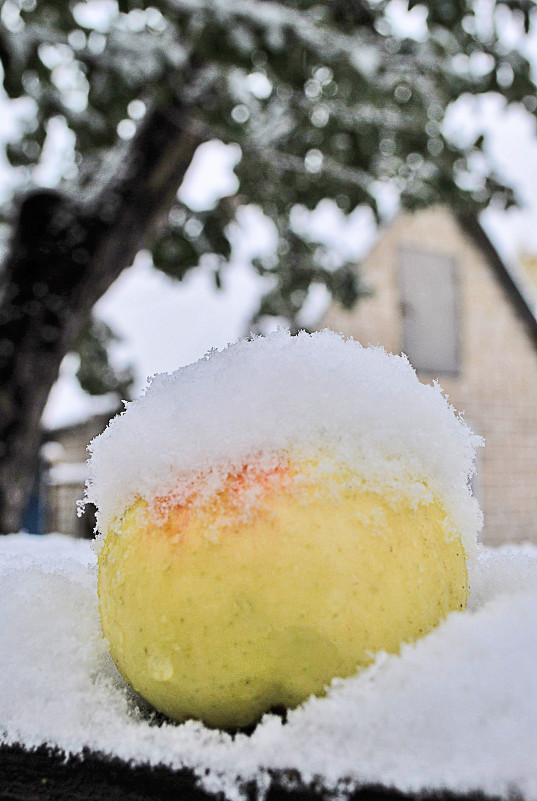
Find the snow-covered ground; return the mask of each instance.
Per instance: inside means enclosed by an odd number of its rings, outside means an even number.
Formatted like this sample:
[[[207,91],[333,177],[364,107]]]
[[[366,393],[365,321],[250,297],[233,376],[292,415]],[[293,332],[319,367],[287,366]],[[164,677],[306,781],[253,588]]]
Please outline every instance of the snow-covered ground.
[[[125,684],[111,660],[99,623],[95,555],[89,543],[58,535],[39,537],[21,534],[0,538],[0,743],[23,743],[28,749],[46,743],[76,755],[86,748],[134,762],[193,768],[204,788],[237,800],[244,782],[256,781],[264,788],[271,770],[295,769],[306,783],[316,779],[332,790],[352,789],[363,784],[378,783],[405,791],[450,790],[537,801],[537,547],[529,545],[490,550],[474,544],[481,519],[467,482],[478,441],[435,387],[420,384],[406,360],[326,333],[291,337],[282,332],[238,344],[168,376],[159,377],[93,444],[89,498],[97,504],[102,530],[137,497],[180,499],[181,479],[188,490],[196,476],[213,492],[219,489],[218,471],[227,476],[239,465],[256,465],[296,452],[320,465],[328,484],[334,459],[380,493],[398,487],[418,504],[435,492],[460,531],[469,562],[471,594],[468,610],[453,613],[426,637],[403,646],[398,655],[379,654],[371,667],[348,679],[334,681],[325,698],[311,698],[283,719],[268,714],[251,734],[232,735],[192,721],[180,725],[156,721]],[[371,532],[388,536],[381,523],[371,523]]]
[[[270,769],[296,768],[306,782],[317,776],[327,787],[377,782],[406,791],[450,789],[459,792],[479,790],[495,796],[537,799],[537,548],[529,546],[482,550],[470,565],[472,591],[469,610],[453,614],[436,630],[417,643],[405,645],[398,656],[379,655],[372,667],[355,677],[335,683],[325,698],[313,698],[290,714],[286,725],[276,716],[267,716],[251,735],[232,736],[196,723],[155,725],[138,704],[115,669],[101,635],[97,609],[95,559],[89,543],[57,535],[39,538],[23,534],[0,538],[0,676],[0,743],[21,743],[30,748],[46,742],[76,755],[86,747],[136,762],[194,768],[204,788],[236,798],[242,781],[254,778],[262,785]]]

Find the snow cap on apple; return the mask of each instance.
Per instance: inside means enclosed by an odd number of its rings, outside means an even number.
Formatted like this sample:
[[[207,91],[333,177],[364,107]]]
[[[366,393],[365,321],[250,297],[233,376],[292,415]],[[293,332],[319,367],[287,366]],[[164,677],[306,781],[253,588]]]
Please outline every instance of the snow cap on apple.
[[[468,594],[466,558],[474,553],[482,515],[469,487],[479,440],[454,411],[438,386],[421,384],[407,360],[327,332],[294,336],[283,332],[236,343],[172,374],[154,377],[142,397],[129,405],[92,444],[87,498],[96,504],[99,535],[99,593],[101,620],[116,666],[135,690],[158,709],[178,721],[196,717],[213,726],[234,727],[251,724],[273,707],[295,707],[312,694],[322,694],[333,679],[349,676],[372,661],[377,651],[397,652],[401,644],[425,634],[451,611],[465,608]]]

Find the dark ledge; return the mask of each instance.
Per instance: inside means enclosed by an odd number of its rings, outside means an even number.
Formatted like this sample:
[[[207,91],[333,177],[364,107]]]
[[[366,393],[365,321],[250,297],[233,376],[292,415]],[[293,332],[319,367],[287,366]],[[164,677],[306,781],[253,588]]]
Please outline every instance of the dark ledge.
[[[175,771],[163,766],[152,767],[145,765],[132,766],[118,758],[111,758],[89,751],[79,757],[66,759],[63,755],[44,746],[30,752],[19,745],[0,745],[0,801],[96,801],[101,799],[105,801],[214,801],[215,797],[201,789],[193,772],[186,770]],[[415,801],[419,798],[425,801],[500,801],[495,798],[478,793],[460,795],[447,792],[430,792],[419,795],[408,795],[386,787],[369,785],[353,792],[350,798],[354,801]],[[311,801],[315,799],[329,801],[334,797],[320,787],[308,787],[298,782],[294,776],[276,773],[264,801]],[[247,794],[250,801],[255,801],[255,788],[249,786]]]

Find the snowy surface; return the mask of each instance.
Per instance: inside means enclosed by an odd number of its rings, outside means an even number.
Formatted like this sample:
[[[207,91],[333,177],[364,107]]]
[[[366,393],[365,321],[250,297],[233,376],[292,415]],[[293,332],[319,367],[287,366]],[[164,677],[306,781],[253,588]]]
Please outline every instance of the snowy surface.
[[[126,686],[110,660],[98,621],[94,559],[89,543],[56,535],[40,538],[22,535],[0,538],[0,674],[0,743],[22,743],[29,748],[47,743],[74,754],[86,747],[127,760],[194,769],[204,787],[236,799],[243,782],[254,778],[262,786],[270,769],[297,769],[304,781],[319,779],[326,787],[352,787],[374,781],[409,792],[445,789],[461,792],[478,790],[508,799],[519,794],[529,801],[537,798],[537,552],[533,545],[481,551],[470,564],[472,593],[468,612],[452,614],[437,630],[393,656],[380,655],[373,666],[355,677],[334,683],[326,698],[313,699],[289,714],[286,725],[276,716],[266,716],[251,735],[232,736],[196,723],[156,725]]]
[[[171,374],[156,375],[140,398],[130,403],[90,445],[88,498],[98,507],[98,526],[104,534],[111,522],[139,497],[149,501],[170,497],[173,502],[185,502],[195,484],[208,493],[216,491],[231,472],[240,472],[246,465],[270,469],[294,461],[315,462],[324,473],[323,482],[329,483],[335,464],[349,470],[355,482],[367,482],[368,488],[405,494],[418,502],[435,497],[445,504],[469,554],[473,549],[481,521],[480,512],[467,484],[474,468],[475,447],[482,444],[450,406],[438,385],[421,384],[406,358],[388,354],[381,348],[365,348],[328,330],[311,335],[302,333],[292,338],[286,331],[233,344]]]

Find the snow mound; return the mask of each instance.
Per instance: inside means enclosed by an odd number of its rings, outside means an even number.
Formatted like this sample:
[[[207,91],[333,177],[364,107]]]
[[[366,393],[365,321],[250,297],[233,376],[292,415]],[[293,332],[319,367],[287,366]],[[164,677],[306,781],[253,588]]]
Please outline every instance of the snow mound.
[[[495,550],[481,549],[470,563],[472,592],[468,611],[452,613],[437,629],[415,643],[403,645],[399,655],[379,654],[374,664],[354,677],[334,682],[325,698],[313,698],[289,714],[287,722],[268,714],[250,735],[233,735],[192,722],[155,724],[114,668],[99,626],[93,554],[89,544],[58,537],[34,538],[15,535],[0,539],[0,743],[22,743],[27,749],[46,743],[70,754],[82,754],[85,747],[132,762],[192,768],[204,788],[234,801],[249,796],[244,784],[250,781],[265,789],[273,770],[297,771],[305,783],[314,779],[340,796],[365,784],[378,783],[407,792],[446,791],[465,793],[481,791],[495,798],[537,800],[537,684],[534,679],[537,656],[537,547],[528,545]]]
[[[216,491],[228,474],[250,464],[269,468],[289,458],[342,465],[371,489],[400,491],[401,487],[417,501],[433,494],[443,501],[462,537],[467,553],[472,553],[482,517],[467,484],[474,469],[475,450],[482,442],[455,412],[438,386],[421,384],[406,358],[388,354],[381,348],[365,348],[330,331],[292,336],[281,330],[272,335],[239,342],[221,351],[211,351],[202,359],[171,374],[155,375],[141,398],[130,403],[91,444],[87,496],[97,507],[100,532],[138,498],[152,499],[169,495],[178,501],[201,476],[208,491]]]

